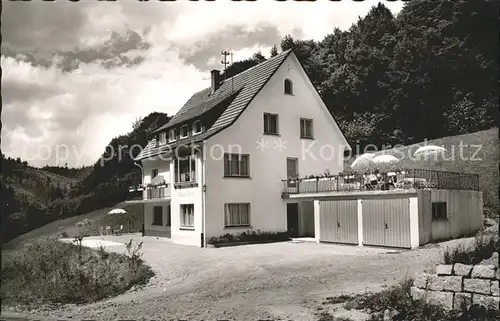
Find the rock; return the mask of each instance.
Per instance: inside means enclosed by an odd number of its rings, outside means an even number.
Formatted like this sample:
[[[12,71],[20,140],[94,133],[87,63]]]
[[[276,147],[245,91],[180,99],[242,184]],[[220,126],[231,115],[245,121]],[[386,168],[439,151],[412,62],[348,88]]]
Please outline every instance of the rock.
[[[437,265],[436,268],[436,274],[441,275],[452,275],[453,265]]]
[[[493,265],[475,265],[472,270],[471,277],[476,278],[487,278],[494,279],[495,277],[496,267]]]
[[[389,308],[388,310],[387,308],[384,312],[383,316],[383,320],[386,321],[391,321],[390,312]]]
[[[386,309],[384,312],[383,316],[383,320],[385,321],[389,321],[393,320],[393,318],[399,314],[399,312],[395,310]]]
[[[470,276],[473,266],[471,265],[467,265],[459,263],[456,263],[454,266],[453,271],[454,275],[463,276]]]
[[[491,257],[482,261],[481,261],[480,265],[492,265],[496,267],[497,269],[499,266],[499,257],[498,252],[494,252]]]
[[[438,276],[431,274],[423,273],[419,275],[418,275],[414,281],[414,285],[419,288],[424,289],[436,290],[437,291],[442,290],[442,282],[438,277]]]
[[[427,285],[427,289],[430,290],[435,291],[439,291],[443,290],[443,277],[440,277],[435,275],[431,275],[428,279]]]
[[[439,278],[442,280],[442,286],[443,290],[458,292],[462,291],[462,276],[444,276]]]
[[[426,291],[417,287],[413,286],[412,286],[410,290],[411,295],[414,300],[425,300],[426,295]]]
[[[453,293],[449,292],[431,291],[427,291],[427,301],[431,302],[441,307],[446,310],[450,310],[453,309]]]
[[[478,279],[464,279],[463,282],[463,288],[465,292],[470,292],[484,294],[490,294],[490,280]]]
[[[472,302],[472,294],[470,293],[455,293],[454,298],[453,308],[456,310],[462,311],[469,308],[471,306]]]
[[[427,281],[430,275],[431,274],[425,273],[420,273],[422,274],[418,274],[414,280],[414,281],[413,285],[418,288],[424,289],[427,288]]]
[[[486,307],[495,309],[499,309],[500,299],[500,297],[487,296],[478,294],[473,294],[473,304],[478,304],[478,305]]]
[[[499,281],[491,281],[491,289],[490,287],[491,293],[492,295],[497,297],[500,296],[500,286]]]
[[[498,223],[493,219],[489,218],[485,218],[484,217],[483,222],[484,227],[488,227],[497,225]]]

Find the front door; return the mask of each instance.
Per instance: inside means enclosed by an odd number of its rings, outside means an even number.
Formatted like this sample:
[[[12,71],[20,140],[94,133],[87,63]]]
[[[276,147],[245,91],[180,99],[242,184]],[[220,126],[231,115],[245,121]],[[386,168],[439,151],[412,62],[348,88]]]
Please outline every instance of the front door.
[[[298,217],[298,203],[291,203],[287,204],[287,230],[289,234],[290,237],[297,237],[298,235],[299,224]]]
[[[287,158],[287,173],[288,183],[288,187],[296,187],[296,183],[295,179],[298,174],[298,159],[296,158]],[[290,180],[292,178],[295,180]]]

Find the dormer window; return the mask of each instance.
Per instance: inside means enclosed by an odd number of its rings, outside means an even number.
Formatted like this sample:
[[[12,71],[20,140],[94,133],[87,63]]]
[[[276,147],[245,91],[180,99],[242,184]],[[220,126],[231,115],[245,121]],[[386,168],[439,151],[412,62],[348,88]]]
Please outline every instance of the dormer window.
[[[289,79],[285,79],[284,82],[284,93],[288,95],[293,95],[293,82]]]
[[[202,128],[201,121],[198,120],[193,123],[193,135],[198,134],[202,132]]]
[[[188,137],[188,125],[183,125],[180,129],[180,138],[183,138]]]
[[[167,141],[166,136],[166,132],[163,132],[159,134],[159,145],[163,145],[166,144]]]
[[[171,129],[170,131],[169,129],[169,136],[168,141],[170,142],[174,142],[176,139],[176,133],[175,129]]]

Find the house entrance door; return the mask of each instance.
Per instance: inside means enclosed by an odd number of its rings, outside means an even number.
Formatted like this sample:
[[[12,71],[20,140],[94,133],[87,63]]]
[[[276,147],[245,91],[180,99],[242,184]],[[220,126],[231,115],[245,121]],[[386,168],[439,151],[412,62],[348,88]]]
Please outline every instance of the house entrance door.
[[[290,203],[288,204],[287,205],[287,230],[289,234],[290,237],[298,237],[299,228],[298,211],[298,203]]]
[[[298,159],[296,158],[287,158],[287,165],[286,163],[287,170],[288,186],[289,187],[296,187],[297,182],[294,180],[290,180],[290,178],[294,178],[295,179],[298,174]]]

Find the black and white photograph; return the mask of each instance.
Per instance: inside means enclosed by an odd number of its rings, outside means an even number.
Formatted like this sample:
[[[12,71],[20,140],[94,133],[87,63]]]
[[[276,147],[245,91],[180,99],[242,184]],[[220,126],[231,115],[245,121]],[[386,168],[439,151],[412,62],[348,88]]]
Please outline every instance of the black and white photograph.
[[[499,152],[499,2],[492,0],[414,0],[410,1],[296,0],[1,0],[1,225],[2,258],[0,292],[2,321],[171,321],[429,321],[500,321]]]

